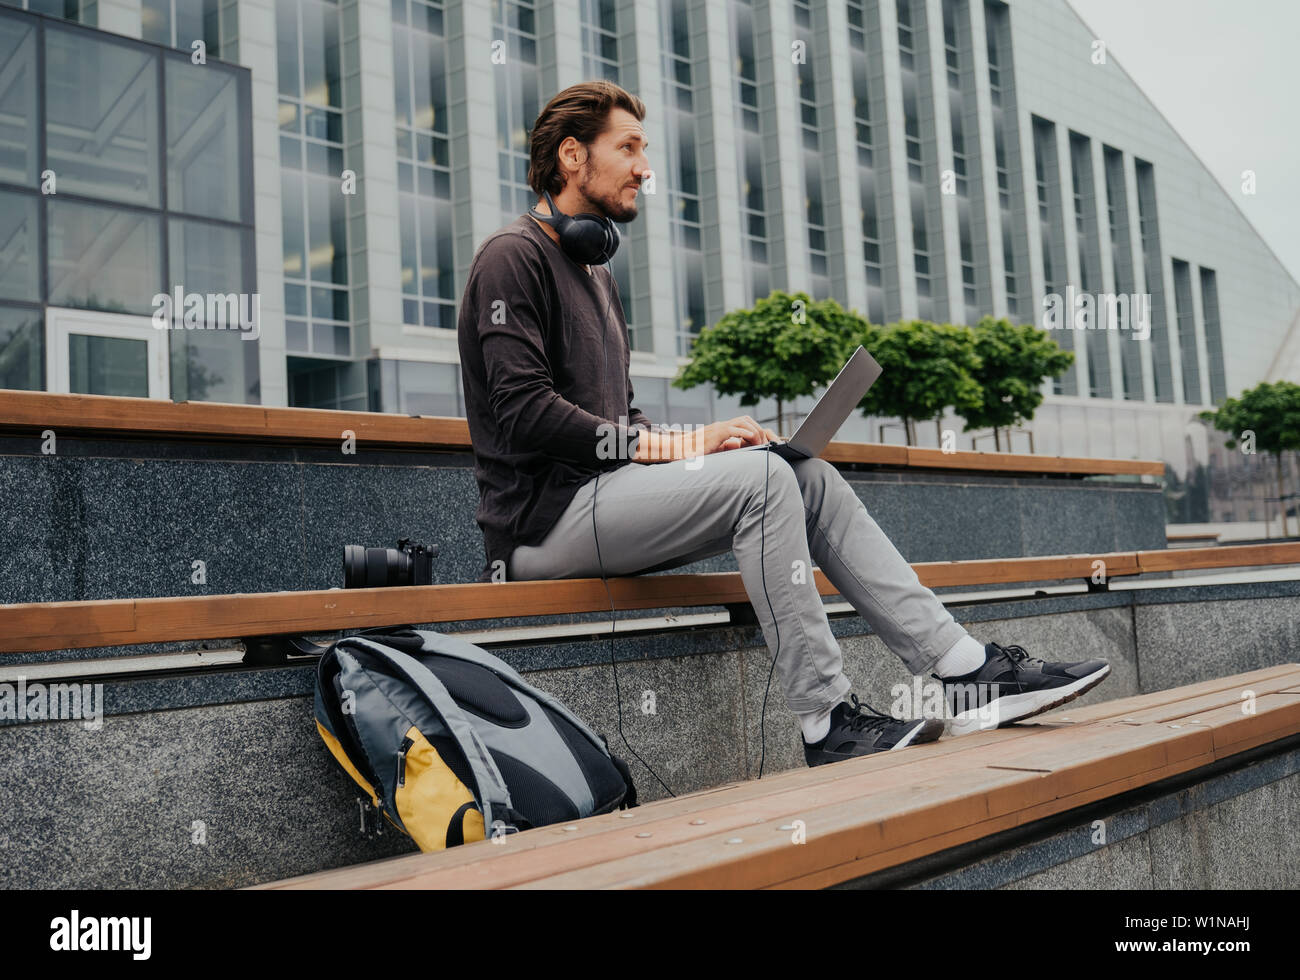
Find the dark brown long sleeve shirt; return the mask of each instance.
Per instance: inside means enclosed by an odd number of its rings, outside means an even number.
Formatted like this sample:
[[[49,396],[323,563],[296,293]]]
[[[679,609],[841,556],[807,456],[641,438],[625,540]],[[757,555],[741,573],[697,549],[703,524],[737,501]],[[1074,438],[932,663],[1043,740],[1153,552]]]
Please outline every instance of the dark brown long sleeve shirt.
[[[598,473],[627,464],[635,454],[640,429],[652,427],[646,416],[633,406],[627,329],[612,274],[603,266],[590,269],[575,262],[526,214],[481,242],[470,268],[458,318],[458,342],[467,416],[481,501],[475,517],[484,535],[486,559],[479,581],[490,581],[497,560],[503,572],[515,547],[540,543],[581,486]]]

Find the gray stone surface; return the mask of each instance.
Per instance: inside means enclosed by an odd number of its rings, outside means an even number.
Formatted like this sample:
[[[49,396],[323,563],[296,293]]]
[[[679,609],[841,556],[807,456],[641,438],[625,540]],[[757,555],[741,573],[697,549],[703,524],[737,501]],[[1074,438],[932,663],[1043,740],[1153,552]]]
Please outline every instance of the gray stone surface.
[[[66,470],[50,466],[41,460],[21,457],[0,457],[0,604],[37,601],[43,597],[60,598],[70,591],[71,565],[84,550],[85,544],[74,539],[67,529],[77,527],[78,514],[69,504],[70,496],[64,488]]]
[[[1248,888],[1293,889],[1300,887],[1300,775],[1293,775],[1203,808],[1197,806],[1197,796],[1205,796],[1204,787],[1193,787],[1188,813],[1153,829],[1149,835],[1154,887],[1164,889],[1237,889]]]
[[[984,889],[1004,887],[1007,883],[1031,879],[1064,863],[1077,860],[1097,861],[1096,852],[1118,846],[1123,853],[1120,857],[1101,862],[1102,866],[1120,867],[1137,851],[1131,840],[1143,834],[1149,825],[1147,808],[1139,806],[1106,816],[1104,824],[1105,838],[1100,837],[1094,819],[1082,818],[1071,826],[1031,845],[1006,847],[990,857],[926,880],[914,886],[923,890]],[[1144,883],[1132,887],[1149,887],[1149,872]],[[1104,845],[1096,842],[1104,839]]]
[[[1153,887],[1153,877],[1147,835],[1143,833],[1100,846],[1076,858],[998,887],[1017,890],[1148,889]]]
[[[484,558],[471,456],[464,453],[369,451],[362,442],[353,456],[331,449],[203,443],[91,440],[60,438],[57,455],[41,456],[36,439],[0,439],[0,489],[12,504],[0,525],[1,603],[315,589],[341,585],[342,545],[393,546],[402,535],[439,545],[435,582],[476,581]],[[1162,493],[1155,484],[843,469],[859,496],[909,561],[919,561],[1114,550],[1121,537],[1123,547],[1164,547]],[[729,553],[679,567],[674,572],[735,571],[734,557]],[[207,561],[207,584],[190,582],[191,561]]]
[[[1134,608],[1138,645],[1142,653],[1142,689],[1154,691],[1275,665],[1300,661],[1300,624],[1295,601],[1256,599],[1231,602],[1187,602],[1144,605]]]
[[[628,762],[640,800],[648,801],[700,790],[744,778],[741,757],[741,710],[736,694],[740,684],[738,656],[729,653],[632,662],[619,661],[617,672],[622,708],[622,739],[619,734],[613,674],[609,665],[529,673],[527,680],[555,696],[598,732],[604,735],[613,753]],[[646,768],[646,764],[658,774],[658,780]]]
[[[357,799],[363,794],[334,764],[313,726],[310,699],[296,698],[112,717],[97,731],[86,731],[77,721],[17,726],[1,730],[0,797],[11,802],[0,826],[0,888],[235,887],[415,851],[413,844],[390,828],[381,837],[362,837]],[[200,827],[204,843],[195,843]]]
[[[1058,888],[1156,888],[1160,889],[1295,888],[1300,882],[1300,840],[1295,819],[1300,811],[1300,750],[1291,749],[1110,813],[1103,805],[1086,808],[1075,823],[1028,843],[1005,846],[992,855],[936,875],[928,876],[912,887],[923,889]],[[872,875],[844,887],[873,887]],[[910,875],[907,867],[891,869],[891,875]],[[1096,823],[1103,822],[1104,838],[1098,842]]]

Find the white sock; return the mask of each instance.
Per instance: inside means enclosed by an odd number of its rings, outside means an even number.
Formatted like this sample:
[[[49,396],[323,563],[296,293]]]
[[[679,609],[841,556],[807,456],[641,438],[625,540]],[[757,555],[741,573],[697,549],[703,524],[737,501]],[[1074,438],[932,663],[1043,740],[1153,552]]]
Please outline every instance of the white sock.
[[[936,663],[934,671],[940,678],[960,676],[970,673],[984,664],[986,657],[984,644],[967,635],[955,643]]]
[[[830,725],[830,717],[834,708],[839,701],[821,710],[807,713],[799,713],[798,717],[802,728],[804,741],[809,744],[819,742],[828,736]]]

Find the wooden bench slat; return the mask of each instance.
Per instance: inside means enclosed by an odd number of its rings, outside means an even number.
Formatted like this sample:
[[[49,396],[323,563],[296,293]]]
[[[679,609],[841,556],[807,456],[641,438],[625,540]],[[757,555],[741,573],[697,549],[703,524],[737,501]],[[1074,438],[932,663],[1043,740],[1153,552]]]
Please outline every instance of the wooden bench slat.
[[[1045,473],[1068,475],[1164,475],[1166,465],[1161,461],[1112,459],[1077,457],[1052,457],[1044,455],[970,451],[946,453],[938,449],[908,447],[908,464],[915,467]]]
[[[929,768],[922,760],[913,765],[921,782],[877,793],[873,780],[863,780],[859,796],[817,806],[797,800],[769,798],[750,805],[751,820],[745,831],[721,830],[708,837],[525,883],[528,888],[671,887],[769,887],[818,869],[844,880],[846,866],[856,875],[871,852],[938,837],[963,824],[967,841],[991,832],[970,820],[984,809],[984,824],[1014,826],[1024,822],[1026,811],[1033,810],[1034,819],[1113,795],[1117,785],[1139,785],[1198,767],[1223,756],[1215,748],[1215,731],[1222,728],[1221,743],[1235,747],[1300,729],[1300,703],[1294,699],[1264,696],[1254,716],[1229,707],[1202,726],[1176,730],[1160,725],[1099,725],[1087,729],[1042,732],[1033,741],[1065,743],[1073,761],[1064,768],[1047,773],[987,768],[960,775],[929,778]],[[813,814],[805,844],[796,846],[776,827],[802,814]],[[740,835],[742,844],[727,844],[730,835]]]
[[[1272,543],[1140,551],[1136,553],[1141,572],[1152,572],[1225,567],[1245,567],[1255,565],[1266,565],[1300,563],[1300,542],[1278,542]]]
[[[1045,729],[1057,728],[1064,733],[1061,744],[1070,744],[1072,726],[1060,724],[1062,717],[1085,718],[1100,724],[1115,724],[1141,710],[1164,710],[1208,696],[1233,705],[1241,688],[1248,685],[1259,694],[1293,686],[1300,680],[1300,665],[1282,665],[1118,701],[1102,702],[1071,712],[1061,709],[1022,725],[917,747],[913,752],[878,754],[836,766],[794,770],[761,781],[753,780],[690,795],[653,802],[622,815],[612,814],[580,820],[574,833],[552,826],[509,838],[505,845],[472,845],[432,854],[411,855],[383,862],[319,873],[263,887],[507,887],[532,879],[539,869],[590,864],[599,841],[612,841],[622,849],[656,850],[671,831],[699,838],[719,831],[719,808],[746,804],[781,792],[812,801],[821,788],[851,777],[872,777],[873,797],[886,783],[908,785],[916,781],[911,768],[925,755],[928,780],[934,778],[935,761],[950,758],[945,773],[1017,760],[1017,753],[1035,744]],[[744,826],[752,817],[743,810],[740,823],[724,824],[722,829]],[[709,816],[704,826],[689,825],[686,818]],[[634,838],[641,830],[653,833],[651,839]],[[535,849],[542,852],[524,859],[521,852]]]
[[[1095,569],[1094,561],[1104,560],[1106,578],[1138,574],[1139,570],[1135,551],[1094,555],[1048,556],[1006,559],[916,563],[913,567],[922,583],[930,588],[971,585],[984,585],[1092,577]]]
[[[570,579],[359,589],[0,605],[0,654],[79,648],[339,630],[418,622],[429,623],[608,611],[611,595],[616,609],[627,610],[742,604],[749,601],[739,572],[619,577],[608,580],[608,595],[600,579]],[[1300,542],[1156,552],[1124,552],[1090,556],[1047,556],[1009,559],[922,563],[912,565],[922,583],[930,587],[1003,584],[1091,577],[1096,560],[1104,561],[1107,578],[1162,570],[1300,563]],[[837,590],[820,569],[814,571],[819,594],[833,597]]]
[[[835,783],[764,796],[735,807],[699,811],[698,816],[708,821],[700,833],[685,835],[708,851],[708,842],[728,839],[732,833],[749,841],[748,830],[765,821],[778,826],[800,816],[807,819],[809,835],[826,827],[826,808],[842,804],[860,811],[864,802],[872,817],[866,831],[880,830],[880,847],[894,846],[887,829],[892,825],[904,842],[931,836],[923,821],[932,819],[940,829],[949,824],[962,825],[1016,811],[1038,802],[1036,785],[1049,773],[1034,772],[1035,767],[1013,768],[1006,763],[1021,760],[1022,754],[1047,752],[1052,739],[1070,761],[1055,766],[1068,774],[1059,777],[1060,796],[1078,788],[1079,777],[1067,771],[1075,769],[1084,736],[1104,742],[1104,756],[1112,754],[1114,745],[1129,745],[1132,740],[1127,731],[1108,735],[1103,725],[1082,731],[1039,729],[1032,738],[981,745],[986,736],[970,736],[976,751],[936,763],[932,752],[914,756],[910,765],[879,773],[851,774]],[[661,867],[664,861],[663,848],[642,848],[605,866],[632,864]],[[603,868],[583,857],[595,879],[584,882],[580,887],[601,887],[615,882],[621,872]],[[1142,771],[1166,763],[1167,750],[1159,746],[1146,747],[1147,758],[1135,757],[1128,760]],[[943,808],[927,805],[926,794],[934,792]],[[1197,746],[1189,745],[1182,750],[1188,755],[1196,754]],[[1210,749],[1208,734],[1200,747],[1202,753]],[[523,885],[553,881],[535,877]],[[577,869],[561,873],[566,877],[582,875]],[[857,768],[855,763],[845,763],[842,768]],[[433,882],[427,878],[419,884],[426,886]],[[690,846],[686,841],[671,848]],[[442,874],[435,877],[441,888]]]
[[[345,429],[354,432],[358,442],[398,448],[472,452],[467,419],[457,417],[403,416],[394,414],[201,402],[173,402],[144,398],[0,390],[0,430],[37,431],[47,428],[71,432],[178,438],[204,437],[275,442],[341,443]],[[830,462],[994,472],[1075,475],[1130,474],[1164,476],[1163,461],[1098,459],[968,451],[945,452],[897,445],[831,441],[821,456]]]

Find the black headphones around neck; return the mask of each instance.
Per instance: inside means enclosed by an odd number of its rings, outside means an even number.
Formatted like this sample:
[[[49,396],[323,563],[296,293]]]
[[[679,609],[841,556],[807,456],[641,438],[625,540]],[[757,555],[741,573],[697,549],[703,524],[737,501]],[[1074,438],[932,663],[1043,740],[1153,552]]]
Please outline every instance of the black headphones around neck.
[[[598,265],[609,261],[617,251],[620,241],[619,233],[613,221],[608,216],[585,213],[569,216],[559,211],[549,192],[544,190],[543,194],[550,208],[551,214],[543,214],[531,207],[528,214],[552,227],[559,234],[559,243],[566,254],[577,263],[588,265]]]

